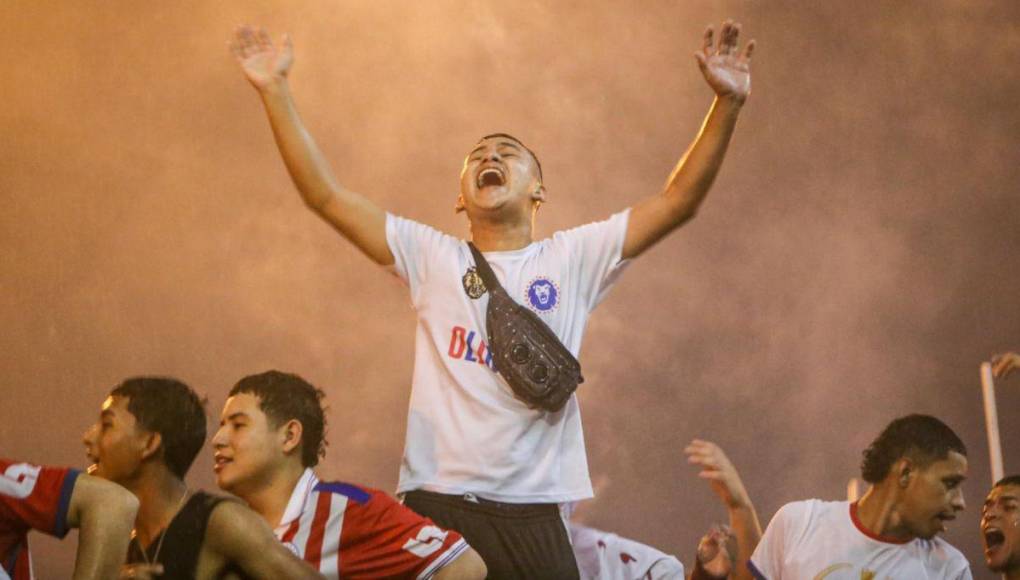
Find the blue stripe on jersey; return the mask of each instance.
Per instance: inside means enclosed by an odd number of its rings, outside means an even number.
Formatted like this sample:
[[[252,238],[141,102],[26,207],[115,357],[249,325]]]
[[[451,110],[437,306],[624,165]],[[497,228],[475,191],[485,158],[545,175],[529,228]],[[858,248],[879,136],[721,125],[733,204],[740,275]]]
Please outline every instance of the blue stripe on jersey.
[[[356,486],[341,482],[319,482],[312,490],[318,492],[323,491],[342,495],[360,504],[365,504],[370,500],[371,496],[369,493]]]
[[[64,538],[69,530],[67,523],[67,515],[71,498],[75,485],[77,479],[81,472],[74,469],[69,469],[66,474],[62,483],[56,519],[54,526],[53,535],[58,538]]]
[[[766,576],[758,570],[751,560],[747,560],[747,566],[749,570],[756,580],[767,580]]]

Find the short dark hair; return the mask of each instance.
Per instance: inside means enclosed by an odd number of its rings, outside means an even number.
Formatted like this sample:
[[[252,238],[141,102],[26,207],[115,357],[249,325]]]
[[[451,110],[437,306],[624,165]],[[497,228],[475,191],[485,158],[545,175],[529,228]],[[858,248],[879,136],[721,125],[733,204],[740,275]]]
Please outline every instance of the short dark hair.
[[[538,169],[540,181],[544,179],[541,163],[539,159],[532,149],[531,149],[519,139],[516,137],[507,133],[493,133],[483,136],[479,141],[479,143],[487,139],[500,137],[507,138],[516,142],[530,154],[534,160]]]
[[[874,484],[883,481],[894,463],[905,456],[909,456],[923,466],[947,457],[950,451],[954,451],[966,456],[967,452],[964,444],[951,428],[937,418],[927,415],[914,414],[898,418],[891,422],[863,453],[863,460],[861,466],[862,477],[866,482]]]
[[[1006,486],[1020,486],[1020,474],[1007,476],[1001,479],[993,485],[993,489]]]
[[[162,459],[172,473],[183,479],[206,440],[206,417],[204,409],[205,400],[201,398],[187,385],[177,379],[165,377],[135,377],[126,380],[112,390],[110,395],[128,398],[127,408],[141,427],[148,431],[157,433],[161,436]]]
[[[303,467],[313,467],[318,464],[320,457],[324,457],[327,443],[325,439],[326,422],[322,402],[326,393],[312,385],[298,375],[274,370],[242,378],[231,390],[229,396],[245,393],[259,397],[260,407],[275,428],[292,419],[300,422],[302,426],[301,456]]]

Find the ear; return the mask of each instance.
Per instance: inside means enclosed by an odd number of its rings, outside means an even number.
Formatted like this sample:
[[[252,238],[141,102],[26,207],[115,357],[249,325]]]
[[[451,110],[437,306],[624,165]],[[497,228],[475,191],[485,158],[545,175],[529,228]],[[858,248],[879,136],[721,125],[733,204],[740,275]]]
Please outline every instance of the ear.
[[[142,460],[147,460],[158,455],[162,446],[162,441],[161,434],[157,432],[152,432],[146,435],[142,450]]]
[[[281,442],[281,449],[285,454],[289,454],[299,447],[302,441],[303,429],[301,422],[295,419],[291,419],[280,428]]]
[[[546,190],[543,184],[539,183],[533,190],[531,196],[532,200],[539,205],[547,201],[546,196]]]
[[[460,213],[466,210],[464,201],[463,194],[459,194],[455,206],[455,213]]]
[[[902,488],[906,488],[916,472],[916,467],[912,461],[908,458],[904,457],[897,461],[894,465],[893,470],[896,480],[896,484]]]

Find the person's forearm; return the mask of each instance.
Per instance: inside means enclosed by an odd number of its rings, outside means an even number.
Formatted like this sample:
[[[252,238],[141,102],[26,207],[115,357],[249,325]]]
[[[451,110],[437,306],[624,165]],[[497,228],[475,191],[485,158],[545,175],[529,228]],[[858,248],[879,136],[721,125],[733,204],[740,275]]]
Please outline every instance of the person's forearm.
[[[291,178],[306,204],[314,210],[319,211],[336,195],[341,191],[329,166],[314,140],[303,124],[289,91],[287,80],[283,79],[278,82],[259,91],[263,103],[278,147]]]
[[[136,514],[138,509],[138,501],[129,491],[104,481],[105,486],[98,489],[83,490],[89,495],[80,502],[76,516],[79,532],[79,537],[76,562],[73,578],[77,580],[107,579],[117,577],[120,567],[124,563]]]
[[[698,135],[681,159],[670,176],[663,194],[670,200],[677,219],[682,222],[693,217],[712,185],[721,167],[738,119],[743,103],[737,99],[728,97],[716,97]]]
[[[748,499],[740,505],[729,507],[730,527],[737,541],[737,558],[733,568],[733,578],[740,580],[753,580],[747,565],[762,536],[762,532],[756,511]]]

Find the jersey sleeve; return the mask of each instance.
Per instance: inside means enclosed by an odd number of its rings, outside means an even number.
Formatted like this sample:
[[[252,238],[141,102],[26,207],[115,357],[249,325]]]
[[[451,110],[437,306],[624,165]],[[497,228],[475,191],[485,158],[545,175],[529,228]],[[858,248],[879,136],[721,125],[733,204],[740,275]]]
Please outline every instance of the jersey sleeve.
[[[422,284],[429,278],[429,264],[440,258],[441,252],[455,251],[459,243],[455,238],[431,227],[387,212],[386,219],[386,235],[389,248],[394,258],[394,263],[390,270],[409,287],[413,300]]]
[[[367,502],[350,504],[345,515],[341,535],[340,569],[342,577],[391,578],[430,578],[445,566],[451,563],[469,548],[458,532],[441,529],[429,519],[414,512],[383,492],[376,490],[367,490],[369,495]]]
[[[570,263],[576,270],[579,283],[578,287],[584,290],[582,297],[590,310],[595,308],[605,297],[629,262],[622,259],[622,251],[627,229],[630,209],[612,215],[608,220],[591,223],[554,234],[553,241],[565,247]]]
[[[3,517],[21,523],[25,526],[62,539],[68,533],[67,515],[74,486],[80,472],[72,469],[47,467],[4,460],[0,460],[0,504]]]
[[[807,502],[795,502],[784,505],[771,520],[747,565],[754,577],[759,580],[781,580],[783,576],[784,555],[790,550],[799,536],[804,525],[804,520],[809,514],[810,509]]]

